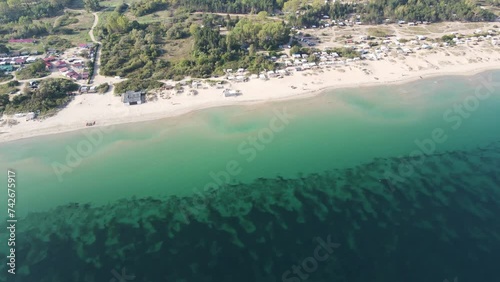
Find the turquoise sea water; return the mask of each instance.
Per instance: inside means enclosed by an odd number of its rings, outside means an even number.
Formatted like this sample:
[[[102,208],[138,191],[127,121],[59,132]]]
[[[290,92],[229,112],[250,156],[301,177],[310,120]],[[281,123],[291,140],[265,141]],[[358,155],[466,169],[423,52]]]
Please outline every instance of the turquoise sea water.
[[[0,169],[14,168],[17,173],[17,214],[22,220],[18,232],[19,274],[11,281],[111,281],[123,267],[135,276],[134,281],[299,281],[306,279],[312,281],[437,281],[473,278],[477,281],[492,281],[500,243],[500,227],[496,217],[500,211],[500,72],[490,72],[471,77],[446,77],[387,87],[335,90],[313,98],[249,106],[215,108],[176,118],[40,137],[0,144]],[[321,262],[313,254],[319,242],[329,237],[339,245]],[[293,265],[302,265],[302,273],[295,271]],[[4,219],[6,208],[0,211]]]

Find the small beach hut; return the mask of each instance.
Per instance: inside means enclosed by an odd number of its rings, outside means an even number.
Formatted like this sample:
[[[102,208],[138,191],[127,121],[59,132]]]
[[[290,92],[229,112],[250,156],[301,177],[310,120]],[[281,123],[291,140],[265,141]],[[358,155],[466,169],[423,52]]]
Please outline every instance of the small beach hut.
[[[223,92],[224,96],[227,97],[236,97],[242,94],[241,93],[239,90],[237,90],[225,89]]]
[[[131,105],[135,105],[142,104],[142,103],[144,100],[145,92],[143,91],[126,91],[126,92],[122,94],[122,101],[124,104]]]

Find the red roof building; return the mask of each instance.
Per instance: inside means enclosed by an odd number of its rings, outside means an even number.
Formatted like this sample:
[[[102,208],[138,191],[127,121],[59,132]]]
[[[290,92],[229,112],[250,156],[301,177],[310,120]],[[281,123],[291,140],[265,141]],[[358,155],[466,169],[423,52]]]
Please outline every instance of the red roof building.
[[[54,65],[58,68],[65,67],[67,66],[66,62],[62,61],[59,60],[59,61],[54,62]]]

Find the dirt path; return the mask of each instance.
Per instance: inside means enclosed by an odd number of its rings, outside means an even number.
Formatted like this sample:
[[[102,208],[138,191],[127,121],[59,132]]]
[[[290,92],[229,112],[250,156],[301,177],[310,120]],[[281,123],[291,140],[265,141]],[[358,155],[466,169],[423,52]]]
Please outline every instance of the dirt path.
[[[99,20],[99,16],[97,12],[94,12],[93,14],[95,18],[92,26],[89,32],[89,35],[92,41],[99,46],[96,56],[96,60],[94,64],[94,74],[91,80],[91,85],[99,85],[104,83],[108,83],[110,87],[108,92],[111,93],[113,92],[114,84],[126,80],[122,78],[105,76],[100,74],[101,57],[102,43],[99,41],[97,41],[94,35],[94,29],[98,24]]]
[[[99,21],[99,18],[98,13],[95,12],[93,13],[94,17],[94,22],[89,32],[89,35],[91,39],[94,43],[101,44],[100,42],[95,39],[94,34],[94,30],[97,25]]]
[[[97,41],[94,35],[94,30],[97,25],[99,21],[99,16],[97,12],[93,12],[94,18],[94,22],[89,32],[89,35],[92,41],[98,45],[98,51],[97,49],[96,59],[94,63],[94,71],[93,76],[90,80],[92,84],[96,81],[104,81],[105,79],[104,77],[100,77],[99,70],[100,70],[101,60],[101,50],[102,46],[101,42]]]

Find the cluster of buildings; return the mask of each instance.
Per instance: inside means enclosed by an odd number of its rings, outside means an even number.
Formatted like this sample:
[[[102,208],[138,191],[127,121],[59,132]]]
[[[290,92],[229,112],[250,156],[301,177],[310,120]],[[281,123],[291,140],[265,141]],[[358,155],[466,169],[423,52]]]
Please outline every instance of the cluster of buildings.
[[[29,51],[25,50],[23,51],[14,51],[7,53],[0,53],[0,71],[5,73],[9,73],[15,71],[20,67],[26,64],[32,63],[38,58],[34,57],[39,54],[37,50],[33,50]],[[18,43],[16,44],[36,43],[36,39],[11,39],[7,42],[13,44]]]
[[[359,43],[351,47],[360,52],[361,59],[376,60],[389,56],[394,52],[399,55],[399,54],[406,55],[418,52],[421,50],[427,50],[435,48],[451,46],[449,42],[429,42],[424,40],[428,39],[424,36],[417,35],[414,39],[409,41],[398,39],[392,40],[388,39],[383,41],[380,45],[373,47],[368,44],[369,43],[363,42]],[[453,42],[457,44],[467,44],[478,45],[478,42],[487,42],[489,38],[491,45],[499,45],[498,37],[488,36],[484,37],[480,36],[476,37],[461,38],[457,37],[453,38]]]
[[[497,35],[493,30],[489,30],[486,32],[484,32],[478,29],[473,33],[477,36],[470,37],[466,37],[460,36],[456,31],[452,34],[456,37],[451,40],[457,45],[464,44],[468,44],[477,45],[481,42],[489,42],[494,46],[500,45],[500,36]]]
[[[420,35],[416,35],[413,40],[405,40],[393,37],[386,37],[385,39],[373,41],[378,44],[371,44],[369,36],[360,36],[359,40],[350,39],[343,47],[358,52],[359,56],[351,58],[345,58],[327,48],[323,51],[317,51],[310,54],[292,54],[289,56],[285,54],[278,57],[272,57],[269,59],[279,64],[278,70],[261,72],[259,75],[249,75],[245,69],[239,69],[235,71],[231,69],[225,70],[227,80],[237,82],[245,82],[251,79],[257,79],[281,78],[295,71],[300,71],[319,68],[337,66],[343,66],[361,60],[379,60],[385,57],[393,56],[406,55],[423,50],[449,46],[450,44],[446,42],[438,42],[434,40],[429,40],[426,36]],[[477,30],[474,35],[467,37],[454,32],[455,38],[452,40],[457,44],[463,44],[478,45],[478,42],[491,43],[491,45],[500,45],[500,37],[494,31],[490,30],[484,32]],[[311,60],[311,56],[314,56],[314,60]]]
[[[73,80],[86,80],[89,78],[89,74],[83,60],[75,58],[71,58],[64,60],[57,55],[58,51],[49,49],[46,57],[42,59],[44,62],[47,70],[56,70],[66,77]],[[32,63],[39,59],[38,51],[15,51],[8,53],[4,53],[0,54],[0,71],[7,73],[13,72],[24,66],[24,65]],[[92,59],[94,57],[95,47],[92,43],[87,43],[85,44],[80,44],[79,47],[82,51],[87,50],[88,54],[88,57]],[[12,39],[7,42],[12,43],[36,43],[35,39]]]
[[[17,56],[11,55],[13,56],[5,56],[0,58],[0,71],[2,71],[6,73],[9,73],[17,70],[18,68],[24,66],[22,65],[33,63],[37,58],[33,56]]]
[[[76,80],[85,80],[89,78],[89,72],[85,70],[86,68],[83,60],[72,58],[65,60],[63,60],[53,56],[50,56],[43,59],[46,65],[47,69],[56,69],[64,76],[71,79]]]
[[[97,93],[98,91],[97,86],[81,86],[79,90],[80,95],[81,94],[86,93]]]
[[[226,75],[226,79],[230,81],[240,82],[244,82],[248,81],[248,79],[247,74],[248,74],[247,70],[243,68],[240,68],[234,72],[233,69],[226,69],[225,71]]]
[[[424,21],[411,21],[407,23],[403,20],[396,21],[399,25],[406,24],[409,26],[416,26],[420,24],[427,25],[431,23],[432,22]],[[385,23],[392,23],[392,20],[390,19],[385,19]]]
[[[88,53],[88,59],[93,60],[95,55],[96,50],[96,46],[92,43],[82,43],[84,44],[79,44],[78,48],[79,46],[80,51],[87,51]]]
[[[283,55],[278,58],[271,58],[280,65],[281,65],[282,69],[275,71],[274,75],[268,71],[267,76],[271,78],[274,77],[281,77],[285,75],[289,75],[290,72],[297,71],[301,71],[313,69],[320,67],[330,67],[334,65],[343,65],[362,59],[359,57],[353,58],[349,58],[345,59],[340,57],[338,53],[327,50],[314,52],[310,55],[308,54],[294,54],[290,57],[287,55]],[[316,59],[313,61],[309,60],[311,56],[315,56]]]
[[[71,58],[68,58],[64,60],[54,56],[50,56],[44,59],[46,64],[49,69],[55,68],[64,76],[70,79],[75,80],[88,80],[90,75],[90,74],[84,60],[75,57]],[[95,51],[96,51],[94,44],[90,43],[79,44],[80,56],[85,50],[87,53],[87,58],[93,61]],[[72,54],[76,56],[76,53]],[[93,93],[91,90],[89,93]]]
[[[4,72],[4,73],[8,73],[16,71],[18,68],[27,63],[26,58],[14,58],[10,59],[0,59],[0,70]]]

